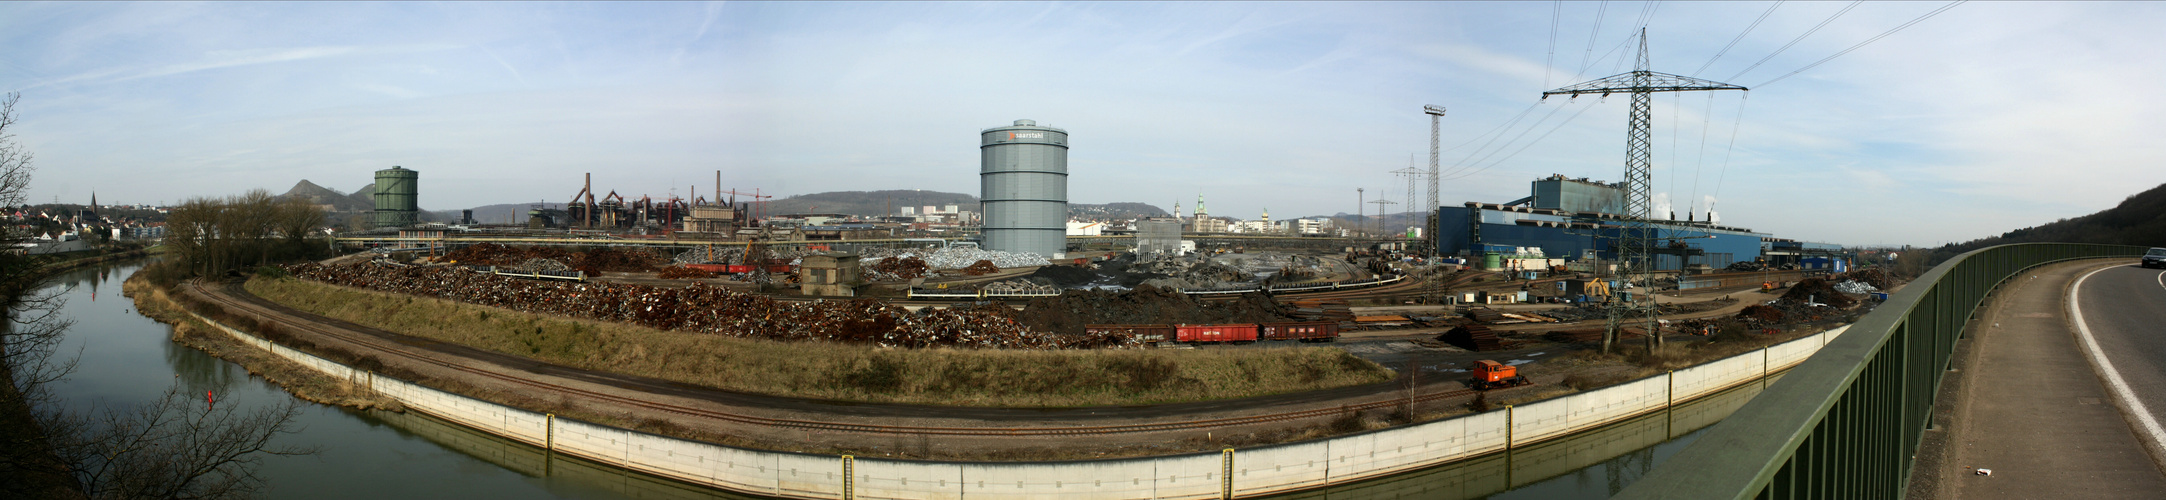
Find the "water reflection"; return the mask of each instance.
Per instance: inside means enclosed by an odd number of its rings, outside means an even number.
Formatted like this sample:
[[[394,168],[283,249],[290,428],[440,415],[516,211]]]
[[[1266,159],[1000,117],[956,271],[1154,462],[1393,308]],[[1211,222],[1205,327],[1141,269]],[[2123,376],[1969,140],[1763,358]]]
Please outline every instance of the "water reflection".
[[[1614,495],[1691,442],[1708,427],[1726,417],[1759,393],[1773,379],[1740,386],[1664,412],[1654,413],[1587,432],[1502,453],[1395,476],[1271,498],[1279,500],[1342,499],[1602,499]]]

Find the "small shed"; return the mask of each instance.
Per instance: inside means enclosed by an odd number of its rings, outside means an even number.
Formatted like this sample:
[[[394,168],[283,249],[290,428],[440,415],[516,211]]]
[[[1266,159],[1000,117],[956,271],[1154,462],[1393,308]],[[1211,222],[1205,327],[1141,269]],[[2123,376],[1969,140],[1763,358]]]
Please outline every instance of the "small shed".
[[[829,296],[854,296],[854,286],[863,283],[862,270],[858,254],[843,252],[832,252],[802,257],[799,273],[801,292],[808,295]]]

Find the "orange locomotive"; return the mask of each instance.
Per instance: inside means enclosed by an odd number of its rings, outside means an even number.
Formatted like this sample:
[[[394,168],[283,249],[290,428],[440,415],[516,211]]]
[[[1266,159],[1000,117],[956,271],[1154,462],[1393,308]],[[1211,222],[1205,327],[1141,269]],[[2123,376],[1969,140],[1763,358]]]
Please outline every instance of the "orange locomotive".
[[[1473,375],[1469,386],[1476,390],[1484,390],[1525,385],[1530,383],[1526,378],[1517,374],[1516,367],[1491,360],[1478,360],[1469,368]]]

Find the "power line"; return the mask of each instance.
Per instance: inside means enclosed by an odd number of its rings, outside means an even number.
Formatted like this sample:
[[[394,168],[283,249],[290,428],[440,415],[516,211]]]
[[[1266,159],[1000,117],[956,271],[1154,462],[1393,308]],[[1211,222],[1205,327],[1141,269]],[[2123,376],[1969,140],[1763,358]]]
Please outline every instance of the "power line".
[[[1552,111],[1508,141],[1494,150],[1489,150],[1490,144],[1494,144],[1495,138],[1475,151],[1469,153],[1467,157],[1455,163],[1453,170],[1446,175],[1457,175],[1474,165],[1478,165],[1507,148],[1516,143],[1528,133],[1536,129],[1563,108],[1561,106],[1552,109]],[[1483,154],[1480,158],[1475,158],[1476,154]],[[1490,151],[1486,154],[1481,153],[1485,150]],[[1496,138],[1502,138],[1501,134]]]
[[[1578,80],[1590,66],[1590,58],[1598,36],[1602,21],[1606,13],[1607,0],[1604,0],[1599,4],[1597,16],[1594,21],[1588,44],[1584,54],[1582,63],[1572,80]]]
[[[1742,117],[1750,94],[1748,90],[1747,92],[1742,93],[1737,114],[1733,124],[1733,132],[1726,150],[1722,166],[1718,171],[1718,181],[1713,191],[1717,201],[1721,199],[1721,190],[1726,176],[1726,172],[1733,152],[1738,131],[1741,127]]]
[[[1695,70],[1690,76],[1697,76],[1704,71],[1722,57],[1773,13],[1776,9],[1782,5],[1783,1],[1777,1],[1765,11],[1742,32],[1738,35],[1701,67]]]
[[[1706,141],[1708,132],[1711,127],[1711,118],[1715,95],[1710,92],[1703,117],[1701,138],[1696,161],[1693,187],[1691,193],[1692,198],[1690,206],[1695,210],[1699,199],[1698,191],[1701,174],[1704,168]]]
[[[1490,169],[1512,158],[1544,140],[1548,136],[1561,129],[1595,106],[1589,104],[1549,130],[1506,156],[1479,168],[1451,178],[1453,179],[1464,178]]]
[[[1779,81],[1827,62],[1864,46],[1885,37],[1951,9],[1968,0],[1957,0],[1912,20],[1827,57],[1796,70],[1756,86],[1761,87]]]
[[[1563,0],[1555,0],[1553,7],[1553,14],[1549,39],[1549,46],[1545,63],[1545,79],[1543,87],[1548,88],[1552,75],[1557,35],[1559,30]]]
[[[1733,80],[1756,68],[1780,54],[1831,23],[1864,2],[1859,0],[1851,3],[1814,27],[1800,35],[1788,43],[1729,79]]]

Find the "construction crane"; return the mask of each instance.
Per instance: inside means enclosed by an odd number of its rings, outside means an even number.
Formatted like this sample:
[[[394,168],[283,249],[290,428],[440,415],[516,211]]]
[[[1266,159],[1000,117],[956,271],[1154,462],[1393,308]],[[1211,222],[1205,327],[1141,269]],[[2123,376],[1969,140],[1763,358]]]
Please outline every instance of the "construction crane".
[[[731,206],[735,206],[735,196],[747,196],[754,199],[754,212],[751,218],[755,221],[760,219],[759,209],[763,206],[765,198],[774,198],[770,195],[759,195],[759,191],[756,187],[754,193],[743,193],[733,189],[719,192],[717,196],[719,200],[720,194],[728,194],[732,196],[729,202]]]
[[[1659,92],[1734,90],[1747,91],[1745,87],[1650,70],[1646,30],[1642,27],[1634,71],[1543,92],[1543,99],[1555,95],[1578,96],[1592,94],[1607,95],[1623,92],[1631,93],[1624,185],[1626,216],[1620,219],[1616,245],[1618,260],[1628,282],[1636,282],[1637,291],[1622,287],[1612,287],[1608,310],[1608,325],[1604,336],[1603,351],[1609,352],[1628,316],[1643,316],[1650,350],[1661,344],[1657,310],[1651,294],[1656,235],[1651,218],[1651,93]]]

